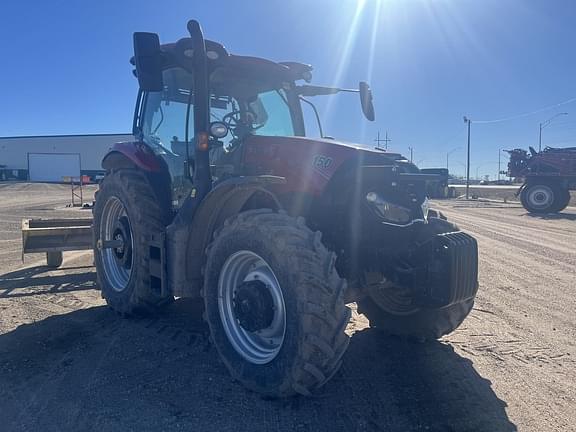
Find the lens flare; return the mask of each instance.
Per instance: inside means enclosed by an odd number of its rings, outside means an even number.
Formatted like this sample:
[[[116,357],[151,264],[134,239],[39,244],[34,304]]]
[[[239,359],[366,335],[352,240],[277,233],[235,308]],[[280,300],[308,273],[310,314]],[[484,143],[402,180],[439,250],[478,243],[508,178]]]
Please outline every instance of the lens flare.
[[[358,27],[361,20],[363,11],[367,0],[358,0],[355,11],[345,43],[341,52],[340,61],[336,68],[336,71],[334,75],[334,79],[331,85],[335,87],[340,86],[342,77],[350,62],[351,52],[358,35]],[[336,98],[331,98],[327,103],[323,120],[330,119],[334,103]]]
[[[376,1],[375,11],[373,17],[372,26],[372,30],[370,44],[368,55],[368,59],[366,79],[369,84],[372,85],[373,71],[376,51],[377,49],[377,41],[382,3],[381,1]],[[368,123],[363,120],[361,128],[361,143],[365,144],[367,139],[366,135]]]

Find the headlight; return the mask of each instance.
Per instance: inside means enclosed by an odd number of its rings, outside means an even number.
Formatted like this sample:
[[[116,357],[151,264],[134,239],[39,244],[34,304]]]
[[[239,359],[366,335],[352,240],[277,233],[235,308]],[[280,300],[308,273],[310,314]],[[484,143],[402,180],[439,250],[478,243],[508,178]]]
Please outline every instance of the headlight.
[[[407,208],[385,201],[375,192],[369,192],[366,196],[366,200],[376,213],[379,216],[387,222],[402,225],[406,225],[412,221],[411,210]]]

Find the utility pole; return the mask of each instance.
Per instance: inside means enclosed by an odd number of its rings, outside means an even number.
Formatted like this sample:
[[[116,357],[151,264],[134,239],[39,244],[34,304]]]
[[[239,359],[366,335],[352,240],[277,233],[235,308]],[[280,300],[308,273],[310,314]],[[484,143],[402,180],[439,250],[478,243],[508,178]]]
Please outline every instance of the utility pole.
[[[413,163],[413,147],[408,147],[408,148],[410,152],[410,162]]]
[[[542,141],[542,135],[543,123],[540,123],[539,126],[539,152],[541,151]]]
[[[388,150],[388,143],[392,140],[388,138],[388,133],[386,130],[385,139],[380,139],[380,131],[378,131],[377,136],[377,137],[374,141],[377,143],[376,148],[377,149],[381,150],[380,143],[383,142],[385,143],[385,150]]]
[[[470,135],[471,121],[468,117],[464,116],[464,122],[467,123],[467,156],[466,179],[466,199],[469,199],[470,174]]]
[[[559,116],[564,115],[568,115],[568,113],[566,112],[561,112],[563,113],[558,113],[547,120],[546,121],[539,124],[539,152],[541,151],[542,143],[542,129],[549,125],[552,121],[554,119]]]
[[[498,182],[500,181],[501,162],[501,153],[502,149],[498,149]]]

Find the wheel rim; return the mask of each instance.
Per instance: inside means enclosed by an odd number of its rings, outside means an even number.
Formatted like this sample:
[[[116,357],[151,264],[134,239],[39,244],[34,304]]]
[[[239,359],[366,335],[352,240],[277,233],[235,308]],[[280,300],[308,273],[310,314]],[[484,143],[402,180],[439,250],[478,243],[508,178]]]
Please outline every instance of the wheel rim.
[[[389,313],[395,315],[409,315],[416,312],[420,309],[413,304],[413,296],[408,288],[395,285],[385,280],[382,280],[368,284],[368,291],[371,298],[380,308]]]
[[[265,260],[251,251],[243,250],[235,253],[228,257],[221,270],[218,285],[218,304],[221,321],[226,334],[235,351],[252,364],[266,364],[273,360],[281,350],[286,332],[286,312],[284,300],[280,285],[272,269]]]
[[[111,247],[102,247],[100,251],[104,270],[104,275],[109,284],[115,291],[120,292],[124,291],[128,285],[131,276],[133,264],[133,236],[129,217],[123,204],[117,197],[111,197],[106,201],[102,214],[100,230],[100,237],[101,244],[112,241],[120,242],[121,246]]]
[[[543,185],[539,185],[530,188],[527,195],[527,199],[530,206],[536,209],[545,209],[549,207],[553,204],[554,200],[554,194],[551,188],[547,186]]]

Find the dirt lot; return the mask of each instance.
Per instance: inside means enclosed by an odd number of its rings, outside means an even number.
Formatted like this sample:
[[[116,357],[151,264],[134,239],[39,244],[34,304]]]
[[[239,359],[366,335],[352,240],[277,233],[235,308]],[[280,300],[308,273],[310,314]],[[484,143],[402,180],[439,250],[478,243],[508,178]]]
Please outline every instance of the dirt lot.
[[[16,184],[0,186],[0,431],[128,431],[132,430],[287,431],[557,431],[576,430],[576,325],[573,314],[576,309],[576,207],[554,218],[530,217],[518,206],[450,201],[437,204],[451,219],[478,238],[480,246],[480,290],[474,311],[460,329],[440,342],[419,344],[382,336],[369,328],[364,317],[356,315],[349,329],[354,334],[341,371],[316,397],[274,401],[264,400],[233,382],[207,339],[207,330],[200,318],[202,308],[196,302],[178,301],[157,318],[124,321],[106,308],[96,288],[91,254],[82,252],[66,254],[62,271],[46,270],[42,256],[27,257],[24,266],[20,260],[20,218],[89,215],[86,211],[63,209],[69,198],[68,190],[59,186]]]

